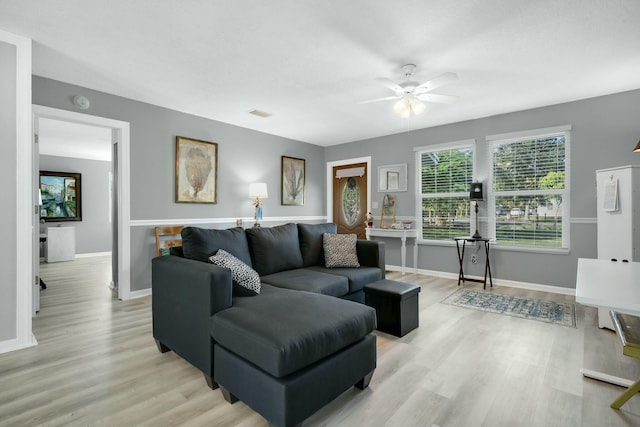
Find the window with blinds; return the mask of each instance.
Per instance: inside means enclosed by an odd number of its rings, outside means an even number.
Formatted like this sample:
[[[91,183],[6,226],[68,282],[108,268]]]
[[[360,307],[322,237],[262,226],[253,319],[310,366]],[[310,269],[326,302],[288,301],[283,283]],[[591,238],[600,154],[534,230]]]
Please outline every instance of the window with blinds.
[[[497,140],[490,143],[491,162],[491,184],[489,197],[490,215],[495,231],[496,243],[502,245],[525,247],[568,249],[569,243],[569,224],[568,205],[569,197],[568,164],[568,132],[564,131],[541,136],[521,137],[505,140]]]
[[[429,240],[450,240],[454,237],[459,236],[470,235],[469,185],[472,181],[474,158],[474,143],[466,144],[454,144],[432,148],[424,147],[416,150],[416,159],[418,168],[421,172],[420,179],[421,221],[422,239]]]

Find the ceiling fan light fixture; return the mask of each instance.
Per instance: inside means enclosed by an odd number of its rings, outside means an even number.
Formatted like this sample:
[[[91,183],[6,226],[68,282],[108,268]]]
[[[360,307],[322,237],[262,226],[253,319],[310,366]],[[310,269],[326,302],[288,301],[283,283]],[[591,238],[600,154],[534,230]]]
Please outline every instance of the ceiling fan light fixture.
[[[395,114],[401,117],[405,118],[409,117],[411,111],[410,106],[409,100],[405,97],[403,97],[403,98],[396,102],[393,107]]]
[[[403,118],[408,118],[411,114],[418,115],[426,110],[426,105],[418,99],[414,97],[410,96],[406,96],[396,102],[394,106],[394,110],[395,114]]]
[[[422,113],[426,110],[426,105],[422,102],[416,98],[412,98],[410,102],[411,111],[412,111],[414,115],[418,115]]]

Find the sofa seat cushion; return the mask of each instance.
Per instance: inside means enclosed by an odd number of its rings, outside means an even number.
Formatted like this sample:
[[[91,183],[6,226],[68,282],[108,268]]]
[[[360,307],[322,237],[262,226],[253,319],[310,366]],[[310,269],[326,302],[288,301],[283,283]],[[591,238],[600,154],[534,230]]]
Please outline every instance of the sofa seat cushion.
[[[348,279],[349,285],[349,293],[356,292],[362,290],[365,285],[382,279],[382,269],[375,267],[343,268],[327,268],[319,266],[311,266],[306,269],[319,272],[332,274],[345,277]]]
[[[336,297],[340,297],[349,293],[349,286],[348,279],[342,276],[304,269],[295,269],[263,276],[261,278],[261,282],[283,288],[307,291]]]
[[[279,288],[264,284],[260,295],[250,298],[241,297],[234,299],[233,306],[212,316],[210,322],[210,329],[213,339],[223,347],[257,366],[271,375],[280,378],[306,367],[360,340],[376,328],[375,310],[364,305],[324,295]]]
[[[296,224],[291,223],[273,227],[259,227],[246,229],[246,235],[253,264],[253,268],[262,276],[278,272],[302,267],[303,265],[298,236],[298,229]]]

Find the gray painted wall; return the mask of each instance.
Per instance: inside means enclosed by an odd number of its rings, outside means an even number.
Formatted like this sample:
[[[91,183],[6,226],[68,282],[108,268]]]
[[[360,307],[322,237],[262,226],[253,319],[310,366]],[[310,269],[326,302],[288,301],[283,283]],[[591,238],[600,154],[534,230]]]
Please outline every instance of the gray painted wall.
[[[478,177],[485,180],[488,175],[485,136],[490,135],[571,124],[573,128],[571,135],[571,237],[569,254],[551,254],[493,248],[490,256],[494,278],[571,288],[575,287],[576,266],[578,257],[596,258],[596,218],[595,171],[603,168],[640,163],[640,155],[631,152],[640,135],[637,113],[640,102],[640,90],[611,95],[457,123],[329,147],[325,151],[325,161],[332,161],[367,155],[372,155],[372,180],[377,183],[377,167],[385,164],[408,163],[408,191],[397,194],[397,215],[415,217],[415,178],[416,168],[413,148],[418,147],[475,138],[477,143]],[[419,245],[419,268],[456,273],[458,268],[455,245],[451,243],[442,245]],[[387,263],[400,265],[399,242],[385,238],[387,249]],[[479,266],[465,265],[465,272],[474,275],[482,275],[484,257],[480,257]],[[380,202],[383,196],[374,186],[371,200]],[[409,266],[412,259],[412,249],[408,247],[407,256]],[[486,211],[481,210],[480,215],[486,217]]]
[[[16,223],[16,101],[16,47],[0,41],[0,143],[3,151],[0,157],[0,182],[2,182],[4,207],[0,211],[0,223],[11,225]],[[0,342],[16,338],[17,327],[16,322],[16,283],[17,277],[16,270],[17,260],[12,242],[16,242],[16,228],[10,226],[5,229],[3,239],[8,244],[0,245],[0,271],[2,271],[2,278],[0,282]]]
[[[81,173],[82,197],[82,221],[64,222],[59,223],[53,222],[48,222],[41,227],[55,226],[58,224],[75,227],[76,243],[76,254],[107,252],[111,251],[112,241],[112,224],[109,217],[109,173],[111,169],[111,162],[105,161],[83,159],[45,155],[41,155],[39,159],[40,163],[40,170],[63,172]]]
[[[130,122],[131,194],[131,217],[133,224],[131,232],[132,291],[149,288],[151,283],[149,261],[156,254],[153,233],[146,229],[157,220],[175,220],[180,223],[195,219],[236,218],[240,217],[249,218],[253,216],[253,208],[248,197],[249,182],[263,181],[268,184],[269,198],[264,201],[264,218],[324,216],[324,149],[320,147],[243,128],[52,80],[33,76],[33,104],[73,111],[78,111],[72,103],[73,96],[81,94],[89,98],[92,107],[82,113]],[[175,204],[175,139],[177,135],[218,143],[218,204]],[[280,206],[280,172],[282,155],[306,159],[306,197],[304,206]]]
[[[415,181],[414,147],[476,138],[478,150],[478,176],[483,179],[487,176],[485,136],[489,135],[571,124],[571,244],[569,254],[551,254],[493,248],[491,258],[494,278],[570,288],[574,287],[577,257],[596,257],[595,169],[637,163],[640,158],[630,152],[638,138],[636,107],[640,104],[640,91],[633,91],[458,123],[324,148],[262,133],[35,76],[33,80],[33,99],[36,104],[75,111],[71,99],[75,94],[83,94],[91,100],[91,108],[85,113],[131,122],[131,217],[134,222],[132,233],[132,291],[150,287],[149,260],[154,254],[152,223],[157,219],[182,221],[192,219],[252,217],[253,209],[246,196],[249,182],[267,181],[271,197],[264,204],[266,217],[324,216],[324,162],[372,155],[373,200],[381,201],[382,194],[377,193],[377,167],[385,164],[408,163],[408,192],[398,194],[398,216],[414,217],[415,213]],[[180,135],[219,143],[218,205],[174,204],[175,135]],[[307,199],[304,207],[280,206],[280,155],[307,159]],[[457,273],[455,245],[438,245],[420,245],[418,268]],[[399,241],[386,240],[388,264],[400,265]],[[482,266],[468,266],[467,274],[482,275]],[[406,258],[413,259],[410,246]]]

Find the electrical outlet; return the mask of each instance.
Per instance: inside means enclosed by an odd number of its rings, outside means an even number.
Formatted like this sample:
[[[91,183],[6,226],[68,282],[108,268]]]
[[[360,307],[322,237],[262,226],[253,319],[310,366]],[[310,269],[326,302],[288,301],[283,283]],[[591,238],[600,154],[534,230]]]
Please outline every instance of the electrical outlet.
[[[471,260],[472,264],[477,264],[478,260],[476,255],[474,255],[476,254],[472,255]]]

